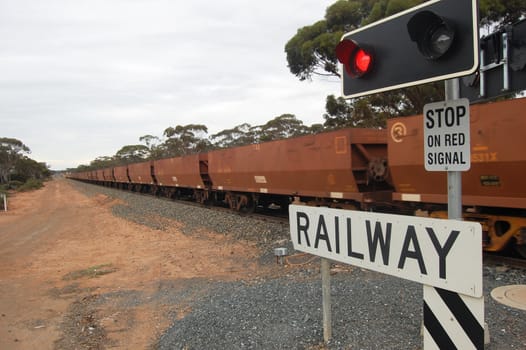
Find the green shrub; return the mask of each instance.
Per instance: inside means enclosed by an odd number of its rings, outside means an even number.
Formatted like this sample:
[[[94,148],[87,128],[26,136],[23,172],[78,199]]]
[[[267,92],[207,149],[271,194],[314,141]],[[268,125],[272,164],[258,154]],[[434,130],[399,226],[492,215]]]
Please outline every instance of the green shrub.
[[[24,182],[17,180],[11,180],[6,184],[7,188],[7,190],[16,190],[24,184]]]
[[[39,189],[42,187],[43,187],[43,182],[40,180],[34,179],[30,179],[25,182],[25,183],[18,187],[18,191],[22,192],[34,190]]]

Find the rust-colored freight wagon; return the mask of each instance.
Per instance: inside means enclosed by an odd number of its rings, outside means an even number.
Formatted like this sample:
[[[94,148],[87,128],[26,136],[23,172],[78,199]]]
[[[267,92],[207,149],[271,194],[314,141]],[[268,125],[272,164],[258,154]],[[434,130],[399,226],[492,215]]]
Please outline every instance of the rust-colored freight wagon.
[[[462,205],[471,209],[463,214],[464,219],[477,221],[482,223],[484,235],[484,243],[486,251],[499,251],[509,244],[514,244],[518,251],[526,256],[526,219],[523,214],[526,207],[526,139],[523,134],[526,129],[526,98],[472,106],[470,110],[471,124],[470,130],[471,138],[471,170],[462,173]],[[397,201],[412,202],[415,206],[433,210],[432,205],[443,205],[447,203],[447,172],[427,172],[424,167],[423,118],[419,116],[392,119],[388,121],[389,139],[389,166],[395,189],[393,199]],[[446,217],[446,212],[432,212],[431,216]]]
[[[71,178],[82,180],[84,181],[89,180],[88,176],[88,172],[85,171],[83,172],[72,173],[71,175]]]
[[[523,134],[526,129],[526,98],[508,101],[472,106],[470,115],[471,119],[471,170],[462,173],[463,205],[516,208],[526,208],[526,139]],[[424,169],[424,148],[422,115],[392,119],[388,121],[389,136],[389,165],[395,188],[394,199],[399,200],[435,203],[447,203],[447,181],[446,172],[429,172]]]
[[[201,173],[206,174],[206,166],[206,154],[194,154],[194,155],[156,160],[153,162],[155,177],[159,186],[179,187],[204,189],[205,185],[201,176]]]
[[[99,170],[94,171],[95,175],[95,179],[94,180],[98,181],[102,181],[101,182],[105,180],[104,176],[104,172],[103,169],[99,169]]]
[[[327,205],[334,202],[353,201],[363,204],[390,197],[390,192],[380,191],[390,188],[387,182],[387,154],[386,131],[373,129],[345,129],[336,131],[222,150],[208,152],[209,174],[214,190],[267,194],[284,195],[292,197],[300,197],[302,201],[316,202],[324,200]]]
[[[153,161],[145,161],[147,162],[134,163],[128,165],[128,175],[132,183],[137,184],[145,184],[150,185],[155,183],[152,176],[153,171],[152,166],[153,168]]]
[[[115,182],[122,183],[129,183],[130,181],[128,175],[128,168],[125,164],[124,166],[117,166],[113,168],[113,172],[115,180]]]
[[[97,181],[97,171],[95,170],[93,170],[88,172],[88,179],[91,181]]]

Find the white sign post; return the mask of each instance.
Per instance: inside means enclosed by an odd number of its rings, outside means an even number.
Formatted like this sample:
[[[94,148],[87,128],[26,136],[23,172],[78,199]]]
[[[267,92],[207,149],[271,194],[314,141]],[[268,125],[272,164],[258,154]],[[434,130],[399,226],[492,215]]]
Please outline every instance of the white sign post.
[[[426,171],[465,171],[469,170],[471,161],[470,150],[470,116],[469,99],[465,99],[448,100],[424,105],[424,151],[425,157],[424,162]]]

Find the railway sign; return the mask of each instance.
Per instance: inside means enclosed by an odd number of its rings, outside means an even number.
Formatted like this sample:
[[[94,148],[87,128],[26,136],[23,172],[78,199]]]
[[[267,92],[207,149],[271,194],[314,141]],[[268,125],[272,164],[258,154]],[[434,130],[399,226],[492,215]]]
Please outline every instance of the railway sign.
[[[289,209],[290,231],[294,249],[336,261],[357,266],[406,279],[475,297],[482,297],[482,238],[481,227],[479,223],[366,212],[326,208],[291,205]]]
[[[424,107],[424,162],[426,171],[465,171],[469,170],[471,161],[470,136],[470,115],[469,100],[465,98],[461,99],[451,100],[427,104]]]

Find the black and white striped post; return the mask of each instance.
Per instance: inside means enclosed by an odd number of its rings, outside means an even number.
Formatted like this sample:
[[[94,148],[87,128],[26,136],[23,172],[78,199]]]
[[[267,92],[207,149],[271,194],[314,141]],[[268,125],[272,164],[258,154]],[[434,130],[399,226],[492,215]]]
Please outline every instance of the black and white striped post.
[[[465,295],[439,288],[428,286],[424,286],[424,304],[423,308],[424,326],[424,349],[484,349],[484,301],[483,297],[478,298]]]

